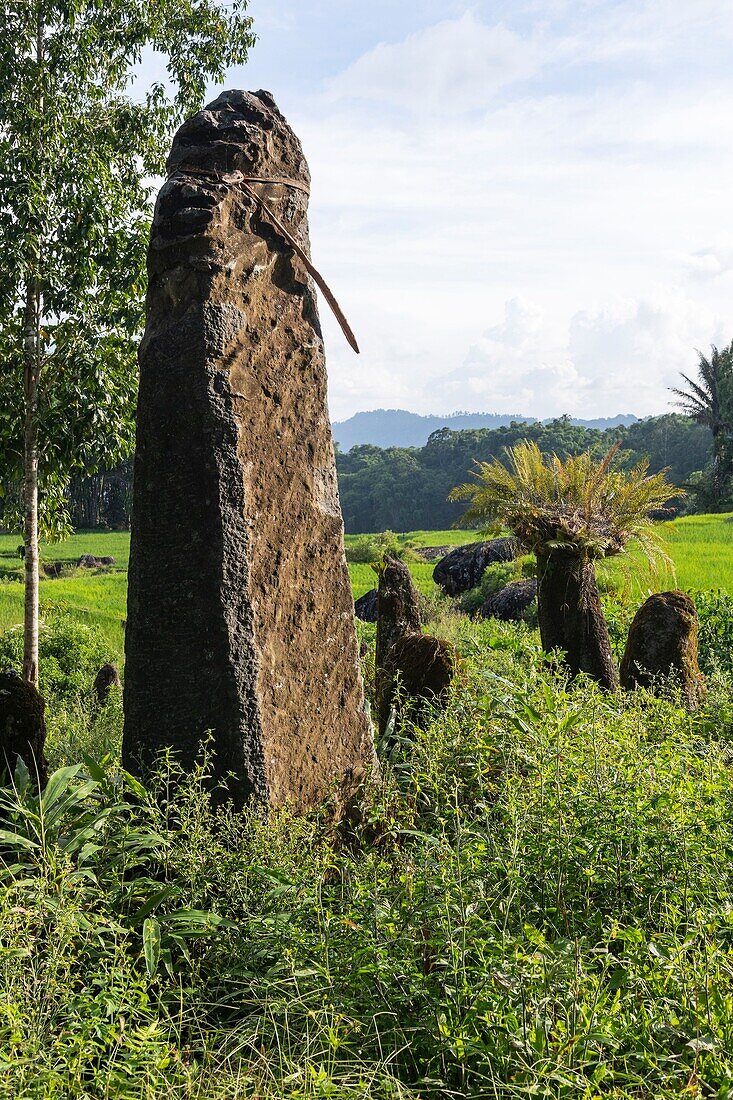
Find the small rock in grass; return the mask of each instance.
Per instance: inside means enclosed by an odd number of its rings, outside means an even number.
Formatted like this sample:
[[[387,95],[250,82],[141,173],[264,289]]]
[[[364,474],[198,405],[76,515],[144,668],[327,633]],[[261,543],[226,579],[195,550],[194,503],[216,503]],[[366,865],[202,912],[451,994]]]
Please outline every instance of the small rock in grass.
[[[511,622],[517,622],[522,620],[525,612],[537,598],[537,582],[535,578],[511,581],[489,597],[480,608],[479,614],[485,618],[495,618],[502,621]]]
[[[112,689],[121,687],[121,681],[117,667],[112,663],[107,663],[100,668],[96,676],[93,687],[98,704],[103,705],[107,703]]]

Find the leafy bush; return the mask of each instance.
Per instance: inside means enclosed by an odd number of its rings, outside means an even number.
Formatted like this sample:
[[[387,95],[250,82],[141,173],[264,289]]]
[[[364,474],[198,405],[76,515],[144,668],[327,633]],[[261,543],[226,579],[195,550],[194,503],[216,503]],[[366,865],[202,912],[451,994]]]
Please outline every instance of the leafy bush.
[[[690,593],[696,605],[700,622],[699,645],[699,655],[701,668],[708,673],[718,669],[728,672],[733,672],[733,597],[723,590],[709,591],[694,591]]]
[[[5,870],[0,879],[0,927],[4,952],[0,1039],[6,1095],[104,1097],[166,1096],[296,1098],[483,1098],[489,1096],[677,1096],[695,1075],[710,1095],[726,1096],[732,1073],[730,924],[733,780],[726,747],[708,740],[705,715],[693,731],[682,711],[650,696],[609,698],[587,682],[570,689],[549,679],[536,655],[486,647],[489,635],[464,619],[480,643],[446,710],[425,729],[397,731],[405,751],[364,789],[347,822],[336,824],[324,815],[211,815],[199,775],[183,782],[171,768],[151,793],[106,765],[57,772],[41,804],[27,789],[6,799]]]
[[[168,763],[148,792],[109,762],[57,771],[41,801],[23,784],[4,798],[0,859],[0,1095],[84,1100],[195,1097],[199,1100],[408,1100],[612,1097],[616,1100],[708,1096],[730,1100],[733,1077],[733,816],[732,733],[719,719],[730,708],[731,678],[717,670],[704,709],[694,717],[646,692],[611,695],[582,679],[573,685],[551,675],[527,626],[471,620],[437,603],[431,630],[454,641],[463,659],[446,708],[421,729],[407,724],[395,730],[396,752],[365,784],[342,821],[326,806],[308,815],[212,812],[200,771],[186,780]],[[63,751],[79,752],[69,735]]]
[[[461,611],[469,615],[475,613],[489,597],[502,588],[516,576],[515,562],[501,562],[487,566],[482,576],[478,586],[463,594],[459,604]]]
[[[101,665],[115,659],[109,644],[97,629],[68,614],[54,613],[50,619],[41,626],[39,637],[40,689],[47,701],[67,701],[91,690],[95,676]],[[21,668],[23,659],[23,629],[15,626],[0,636],[0,667]]]
[[[476,613],[489,597],[509,583],[514,580],[536,576],[536,558],[532,555],[525,555],[513,561],[496,563],[486,567],[479,585],[462,596],[459,605],[462,612],[471,615]]]
[[[355,563],[368,564],[382,560],[386,555],[406,561],[417,561],[421,560],[412,542],[404,541],[392,531],[385,531],[380,534],[370,535],[361,535],[349,540],[346,546],[346,557],[348,562]]]

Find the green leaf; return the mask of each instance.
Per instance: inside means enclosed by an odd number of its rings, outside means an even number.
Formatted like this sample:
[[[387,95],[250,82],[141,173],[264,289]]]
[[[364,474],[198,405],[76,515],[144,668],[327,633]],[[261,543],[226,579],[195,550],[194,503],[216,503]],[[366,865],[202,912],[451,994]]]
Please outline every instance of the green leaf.
[[[149,978],[154,978],[160,960],[161,942],[161,929],[158,920],[151,916],[146,918],[143,924],[143,947],[147,973]]]

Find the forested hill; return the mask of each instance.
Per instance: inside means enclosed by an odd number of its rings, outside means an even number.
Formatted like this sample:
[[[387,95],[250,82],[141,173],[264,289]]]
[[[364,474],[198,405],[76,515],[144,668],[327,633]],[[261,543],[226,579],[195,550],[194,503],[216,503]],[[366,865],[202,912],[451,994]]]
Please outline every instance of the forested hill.
[[[343,422],[336,422],[332,425],[334,439],[343,453],[360,444],[371,444],[381,447],[421,447],[426,444],[431,434],[443,427],[456,431],[471,429],[492,429],[507,427],[516,422],[536,423],[536,418],[519,415],[457,412],[445,416],[421,415],[404,410],[378,409],[366,412],[359,412]],[[612,418],[602,418],[594,420],[572,420],[572,424],[603,430],[633,423],[638,419],[632,415],[620,415]]]
[[[671,482],[682,484],[693,471],[704,469],[709,456],[711,433],[683,415],[669,414],[603,430],[576,425],[567,416],[548,423],[517,422],[495,428],[454,431],[444,427],[431,435],[425,446],[404,448],[361,445],[337,456],[340,492],[346,532],[355,533],[389,530],[447,529],[460,515],[465,506],[446,502],[450,489],[469,478],[473,461],[502,455],[504,448],[526,438],[536,440],[542,450],[564,456],[591,448],[601,454],[617,441],[621,443],[620,461],[630,464],[649,456],[651,473],[669,466]]]

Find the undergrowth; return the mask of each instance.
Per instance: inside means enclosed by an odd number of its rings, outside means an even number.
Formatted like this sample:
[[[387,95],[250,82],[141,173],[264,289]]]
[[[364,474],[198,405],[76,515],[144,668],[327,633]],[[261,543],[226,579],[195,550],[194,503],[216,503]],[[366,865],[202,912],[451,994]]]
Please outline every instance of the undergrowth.
[[[570,686],[547,670],[529,627],[467,620],[436,598],[426,609],[430,630],[454,642],[463,666],[447,708],[423,729],[404,726],[391,739],[391,752],[343,820],[326,808],[309,816],[211,813],[201,771],[185,780],[169,760],[149,792],[123,773],[118,763],[120,708],[94,710],[82,699],[52,726],[48,749],[57,770],[40,802],[22,776],[0,810],[3,870],[0,885],[0,1097],[45,1098],[362,1098],[677,1097],[733,1097],[733,792],[729,671],[718,660],[704,710],[691,718],[669,697],[604,695],[587,681]],[[363,627],[361,640],[370,647],[374,628]]]

